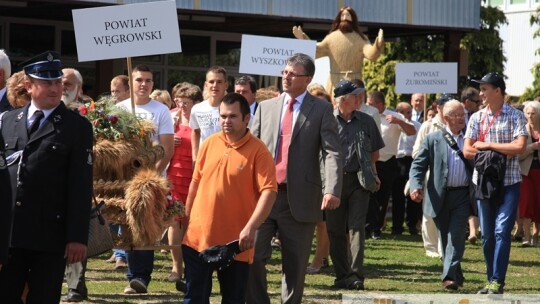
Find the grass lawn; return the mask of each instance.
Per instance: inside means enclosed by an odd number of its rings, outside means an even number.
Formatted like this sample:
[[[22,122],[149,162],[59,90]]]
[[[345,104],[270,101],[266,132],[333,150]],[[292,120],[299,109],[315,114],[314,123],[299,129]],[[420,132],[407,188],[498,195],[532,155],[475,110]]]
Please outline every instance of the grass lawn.
[[[332,267],[325,269],[318,275],[307,275],[303,303],[341,303],[342,293],[365,293],[382,295],[396,293],[404,294],[419,293],[447,293],[441,289],[440,275],[442,267],[441,260],[425,257],[423,249],[421,236],[411,236],[406,233],[401,236],[392,236],[386,230],[380,240],[366,240],[365,260],[366,278],[365,283],[366,291],[337,291],[330,288],[334,280]],[[90,299],[85,303],[180,303],[182,294],[175,290],[174,284],[166,281],[170,268],[170,255],[156,252],[156,258],[153,279],[149,287],[149,293],[145,295],[124,295],[123,290],[128,283],[124,272],[113,270],[113,264],[104,262],[111,254],[104,254],[88,261],[87,283]],[[515,294],[538,294],[540,278],[540,248],[522,248],[520,243],[513,243],[507,277],[505,292]],[[476,245],[467,244],[462,266],[466,281],[459,293],[467,294],[476,293],[485,283],[486,279],[481,247],[478,241]],[[280,303],[280,253],[275,251],[269,265],[268,287],[273,303]],[[211,303],[220,303],[219,286],[216,279],[214,282]]]

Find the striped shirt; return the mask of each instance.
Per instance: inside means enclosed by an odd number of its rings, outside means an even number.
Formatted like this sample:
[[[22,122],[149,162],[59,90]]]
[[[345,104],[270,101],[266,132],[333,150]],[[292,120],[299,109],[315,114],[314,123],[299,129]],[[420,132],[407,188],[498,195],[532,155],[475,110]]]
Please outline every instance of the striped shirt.
[[[469,183],[469,178],[467,174],[466,168],[464,163],[457,152],[448,145],[447,144],[448,156],[447,162],[448,164],[448,173],[446,187],[458,187],[467,186]],[[452,135],[458,146],[461,151],[463,150],[464,140],[462,132],[457,135],[453,134],[451,130],[447,126],[446,128],[447,132]]]
[[[523,112],[513,108],[505,102],[499,114],[489,129],[485,130],[494,118],[494,115],[485,108],[473,114],[470,119],[466,130],[465,138],[470,138],[475,140],[479,140],[481,129],[485,134],[484,141],[496,143],[509,143],[521,136],[528,136],[526,128],[526,120]],[[522,181],[518,158],[519,157],[515,156],[507,160],[504,182],[505,187]],[[473,175],[473,183],[477,183],[477,176],[478,174],[475,168]],[[481,122],[484,122],[484,126],[480,127]]]

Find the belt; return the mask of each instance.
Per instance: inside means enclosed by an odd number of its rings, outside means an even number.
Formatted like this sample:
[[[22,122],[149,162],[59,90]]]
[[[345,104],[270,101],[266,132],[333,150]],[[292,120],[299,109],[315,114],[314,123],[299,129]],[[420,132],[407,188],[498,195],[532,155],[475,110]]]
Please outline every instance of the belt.
[[[447,191],[462,190],[469,189],[469,186],[458,186],[456,187],[445,187],[446,192]]]
[[[282,183],[277,185],[278,189],[279,190],[283,191],[287,191],[287,183]]]

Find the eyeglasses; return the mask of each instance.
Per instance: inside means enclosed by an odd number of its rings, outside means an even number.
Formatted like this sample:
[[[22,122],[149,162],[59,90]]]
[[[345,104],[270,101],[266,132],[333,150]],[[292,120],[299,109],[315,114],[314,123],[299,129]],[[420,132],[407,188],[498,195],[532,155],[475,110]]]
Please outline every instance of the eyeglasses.
[[[288,78],[290,76],[291,78],[300,77],[310,77],[310,75],[298,75],[293,72],[289,72],[289,71],[284,70],[282,71],[281,72],[281,73],[284,78]]]
[[[466,114],[464,113],[462,114],[452,114],[448,115],[449,117],[454,118],[465,118],[466,116]]]

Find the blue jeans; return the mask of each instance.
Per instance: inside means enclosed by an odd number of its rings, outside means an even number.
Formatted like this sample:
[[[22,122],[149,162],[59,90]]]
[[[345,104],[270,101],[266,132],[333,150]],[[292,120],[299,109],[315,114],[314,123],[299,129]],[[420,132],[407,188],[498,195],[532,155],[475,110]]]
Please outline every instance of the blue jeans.
[[[501,205],[494,205],[487,200],[478,200],[478,212],[480,225],[482,233],[482,244],[484,257],[487,269],[487,278],[489,282],[496,281],[501,284],[505,283],[505,278],[508,266],[511,243],[511,232],[513,228],[517,212],[518,203],[519,199],[520,183],[515,184],[504,187],[504,196]]]
[[[217,270],[218,278],[220,286],[220,292],[222,296],[221,304],[234,304],[232,303],[244,304],[249,273],[249,264],[246,262],[240,262],[236,261],[226,268],[222,270],[218,270],[213,266],[203,262],[199,256],[199,252],[187,246],[182,245],[182,250],[185,266],[185,273],[187,288],[184,298],[184,304],[195,304],[210,303],[209,298],[211,294],[212,284],[212,275],[214,270]]]
[[[113,253],[115,257],[115,259],[119,259],[121,258],[125,260],[126,260],[126,251],[122,249],[113,249]],[[118,235],[119,237],[122,233],[120,224],[111,224],[110,227],[111,233],[114,235]]]
[[[135,278],[140,279],[144,282],[147,287],[150,282],[154,264],[154,250],[126,250],[128,266],[127,278],[130,281]]]

